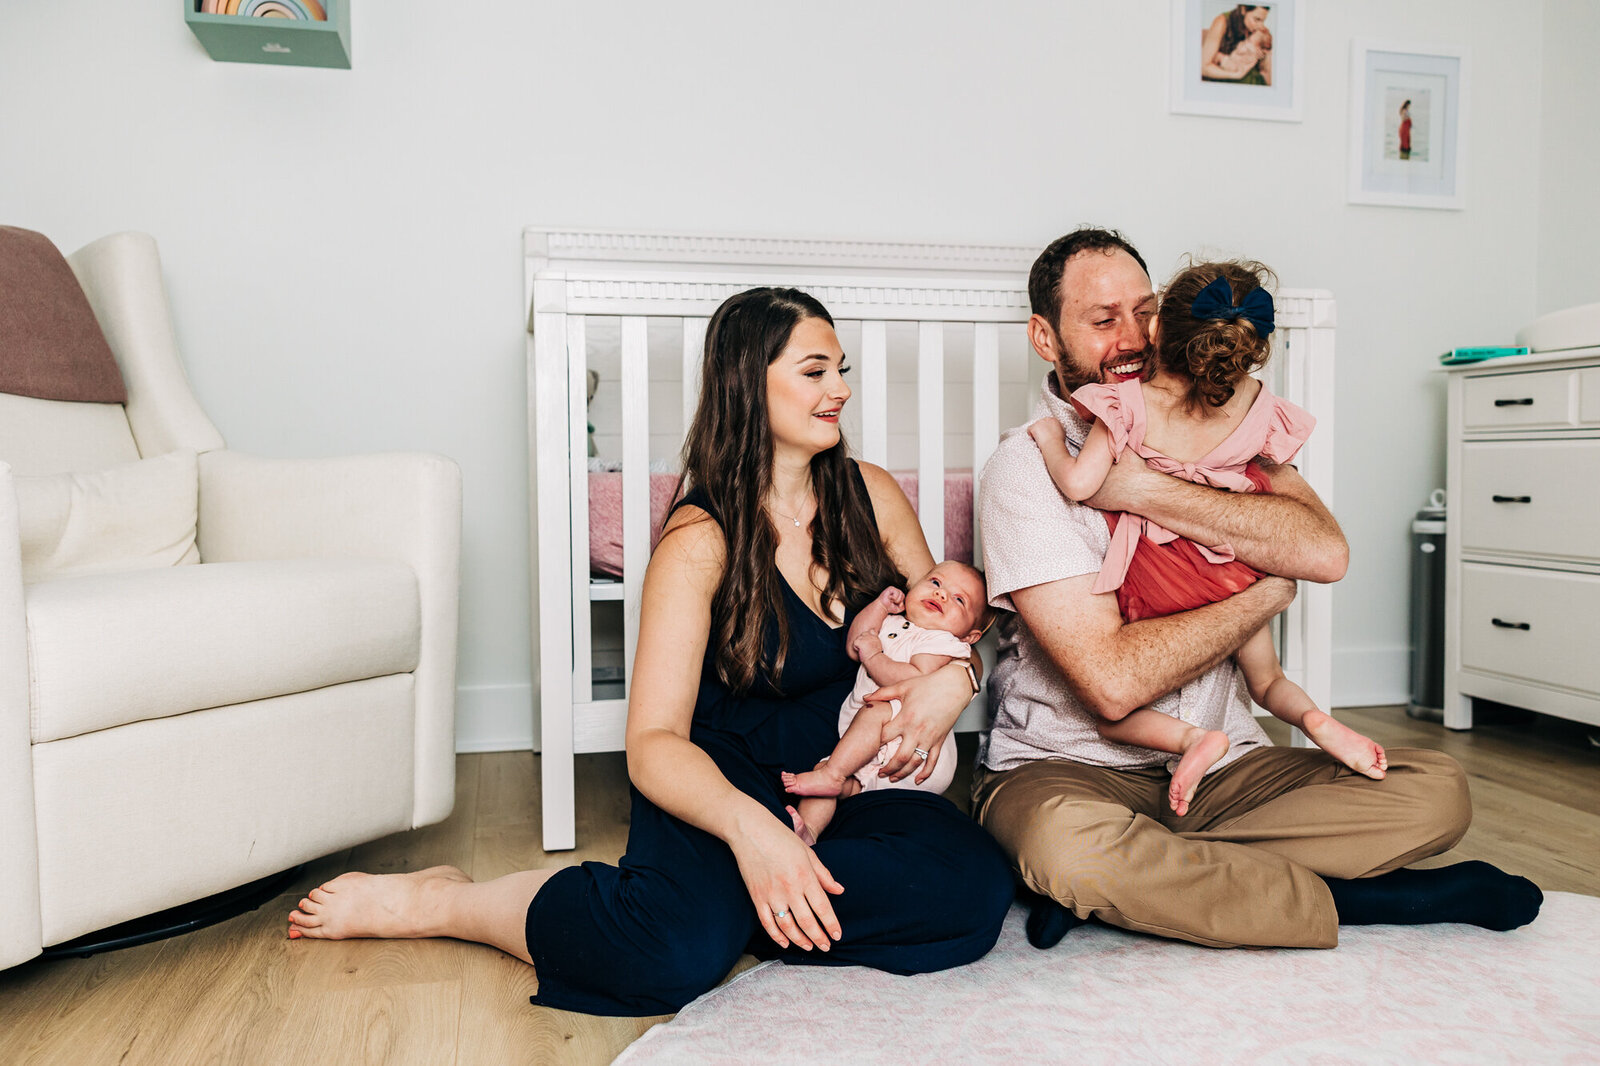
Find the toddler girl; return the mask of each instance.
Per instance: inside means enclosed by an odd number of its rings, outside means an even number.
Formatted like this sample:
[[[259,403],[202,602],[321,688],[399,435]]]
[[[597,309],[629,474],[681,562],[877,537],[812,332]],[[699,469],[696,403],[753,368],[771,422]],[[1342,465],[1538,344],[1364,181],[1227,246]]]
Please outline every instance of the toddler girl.
[[[1081,502],[1095,493],[1126,448],[1157,470],[1230,491],[1270,491],[1270,481],[1254,459],[1286,464],[1298,451],[1316,422],[1304,409],[1276,397],[1250,373],[1267,362],[1274,323],[1273,300],[1262,284],[1270,272],[1257,263],[1219,262],[1190,265],[1168,283],[1151,329],[1154,368],[1147,379],[1085,385],[1070,396],[1073,406],[1094,423],[1077,457],[1068,452],[1059,421],[1044,418],[1029,427],[1055,483],[1065,496]],[[1106,513],[1112,541],[1094,593],[1117,592],[1120,611],[1127,622],[1188,610],[1224,599],[1258,579],[1262,573],[1235,559],[1228,545],[1200,546],[1138,515]],[[1320,711],[1301,688],[1285,677],[1267,628],[1260,629],[1234,655],[1254,700],[1281,720],[1296,726],[1339,762],[1368,777],[1383,778],[1387,763],[1382,747]],[[1203,775],[1228,752],[1228,739],[1223,731],[1208,731],[1147,707],[1096,724],[1106,739],[1178,754],[1168,798],[1175,813],[1184,815]]]

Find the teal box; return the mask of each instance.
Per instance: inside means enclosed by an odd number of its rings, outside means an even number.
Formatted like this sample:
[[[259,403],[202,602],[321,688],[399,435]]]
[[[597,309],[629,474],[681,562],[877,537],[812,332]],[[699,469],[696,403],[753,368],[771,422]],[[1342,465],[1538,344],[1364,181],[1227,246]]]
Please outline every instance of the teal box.
[[[200,13],[198,0],[183,0],[186,23],[214,60],[223,61],[349,69],[351,65],[349,0],[322,0],[328,21],[312,21]]]

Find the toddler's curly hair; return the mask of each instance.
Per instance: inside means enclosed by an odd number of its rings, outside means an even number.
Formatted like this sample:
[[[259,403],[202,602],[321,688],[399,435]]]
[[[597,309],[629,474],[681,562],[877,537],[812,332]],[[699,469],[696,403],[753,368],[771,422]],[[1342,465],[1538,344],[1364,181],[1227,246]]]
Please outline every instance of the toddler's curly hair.
[[[1246,317],[1229,320],[1196,317],[1192,308],[1201,290],[1219,277],[1226,279],[1233,293],[1232,304],[1237,307],[1252,290],[1276,286],[1276,274],[1259,262],[1243,260],[1224,261],[1192,262],[1173,277],[1165,288],[1157,314],[1159,328],[1157,358],[1159,365],[1170,373],[1190,379],[1192,383],[1186,402],[1193,408],[1223,406],[1234,394],[1238,384],[1245,376],[1265,365],[1270,355],[1270,336],[1262,336]]]

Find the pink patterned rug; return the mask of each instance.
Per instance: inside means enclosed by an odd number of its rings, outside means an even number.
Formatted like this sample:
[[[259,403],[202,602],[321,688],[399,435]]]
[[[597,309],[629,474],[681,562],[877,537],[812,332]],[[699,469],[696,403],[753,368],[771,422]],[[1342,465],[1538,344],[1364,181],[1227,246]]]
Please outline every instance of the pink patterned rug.
[[[614,1061],[619,1064],[869,1063],[1073,1062],[1200,1063],[1600,1063],[1600,897],[1548,893],[1540,916],[1530,927],[1504,934],[1458,925],[1347,928],[1337,950],[1216,950],[1122,932],[1094,923],[1074,930],[1052,951],[1035,950],[1024,941],[1021,908],[1013,908],[997,948],[976,964],[936,974],[900,978],[865,969],[760,964],[689,1005],[670,1022],[651,1029]]]

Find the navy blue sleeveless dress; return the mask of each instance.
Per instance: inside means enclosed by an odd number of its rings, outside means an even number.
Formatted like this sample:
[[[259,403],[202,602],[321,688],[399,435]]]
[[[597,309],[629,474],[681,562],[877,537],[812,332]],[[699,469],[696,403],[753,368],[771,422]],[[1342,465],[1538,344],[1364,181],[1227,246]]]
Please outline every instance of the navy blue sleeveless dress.
[[[816,846],[816,854],[846,891],[830,898],[843,936],[827,953],[778,948],[761,926],[731,850],[719,839],[670,815],[633,789],[627,851],[616,866],[591,861],[562,870],[545,883],[530,904],[526,922],[527,943],[540,985],[532,1003],[588,1014],[642,1016],[674,1012],[721,981],[744,952],[794,963],[867,966],[898,974],[931,972],[975,961],[993,947],[1014,892],[1005,854],[987,833],[945,798],[914,790],[875,790],[843,801]],[[836,745],[838,710],[853,684],[858,666],[844,649],[847,627],[830,627],[783,582],[790,643],[780,693],[761,678],[741,697],[717,681],[713,648],[708,648],[692,722],[691,741],[708,753],[728,780],[789,828],[779,771],[809,769]],[[863,506],[871,507],[858,471],[854,482]],[[711,508],[693,492],[683,503]]]

